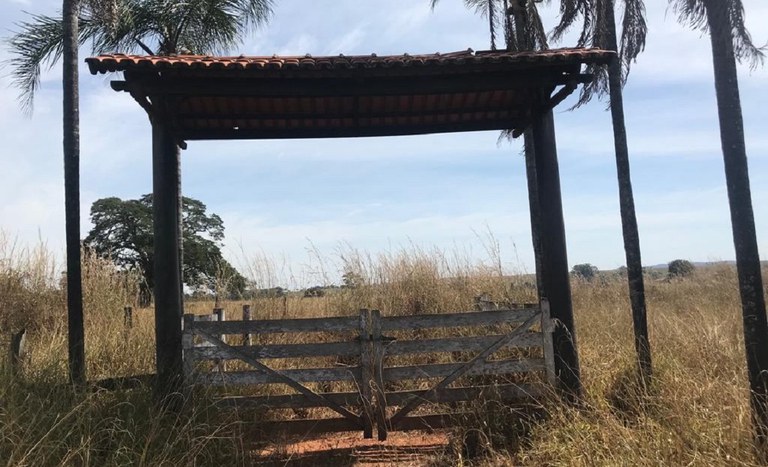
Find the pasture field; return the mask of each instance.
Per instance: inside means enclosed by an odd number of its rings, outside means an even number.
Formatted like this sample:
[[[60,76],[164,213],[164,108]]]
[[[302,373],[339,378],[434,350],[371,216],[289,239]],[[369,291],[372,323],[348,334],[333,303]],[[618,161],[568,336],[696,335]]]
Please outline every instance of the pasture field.
[[[655,375],[654,384],[644,392],[634,378],[632,333],[626,284],[620,276],[608,273],[591,282],[576,280],[572,282],[577,334],[585,393],[583,405],[575,407],[544,401],[545,417],[524,420],[494,400],[473,404],[472,413],[454,432],[455,446],[444,453],[440,463],[474,465],[754,465],[741,319],[735,269],[725,264],[701,268],[689,279],[648,278],[646,285]],[[10,333],[26,326],[28,351],[19,378],[13,378],[5,357],[0,382],[0,463],[8,465],[251,465],[251,454],[259,443],[241,416],[213,409],[210,394],[197,394],[178,412],[166,412],[153,407],[150,387],[127,391],[74,393],[66,384],[66,321],[58,267],[44,247],[25,251],[0,238],[0,342],[5,350]],[[332,289],[323,296],[306,298],[299,292],[250,300],[254,319],[349,315],[362,308],[376,308],[387,314],[435,313],[474,309],[474,298],[485,292],[495,299],[530,303],[534,298],[530,275],[503,273],[497,266],[478,264],[436,251],[412,249],[371,258],[361,254],[342,258],[343,270],[356,272],[357,287]],[[88,380],[151,373],[154,367],[153,311],[137,308],[130,331],[123,326],[123,305],[135,304],[138,278],[119,274],[105,261],[86,256],[84,264]],[[186,312],[211,313],[212,301],[189,301]],[[222,301],[219,305],[237,317],[243,301]],[[473,459],[462,453],[463,439],[475,439]]]

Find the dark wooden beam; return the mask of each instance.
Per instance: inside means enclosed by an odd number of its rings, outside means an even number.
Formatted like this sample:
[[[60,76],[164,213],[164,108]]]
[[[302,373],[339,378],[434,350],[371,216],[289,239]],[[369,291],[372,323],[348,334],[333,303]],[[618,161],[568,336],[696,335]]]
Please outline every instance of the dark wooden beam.
[[[587,82],[592,76],[578,73],[538,71],[524,73],[473,74],[423,77],[366,79],[356,78],[301,79],[269,78],[210,78],[151,76],[139,75],[125,81],[112,81],[112,89],[147,95],[263,97],[332,97],[357,96],[422,95],[503,90],[531,87],[548,87],[562,85],[572,81]]]
[[[181,128],[177,131],[182,140],[231,140],[264,139],[289,139],[359,137],[392,136],[475,131],[500,130],[517,128],[528,123],[515,120],[505,119],[500,120],[473,122],[420,125],[397,125],[374,127],[355,126],[344,128],[313,128],[253,129],[241,128],[237,130],[233,129],[197,129]]]
[[[189,105],[182,105],[182,109],[178,109],[175,118],[180,121],[200,119],[221,121],[242,120],[260,121],[275,120],[300,120],[327,121],[337,119],[361,119],[365,120],[380,119],[416,118],[423,119],[428,118],[434,120],[439,118],[448,119],[458,116],[460,120],[465,116],[472,120],[476,119],[475,114],[494,114],[487,119],[513,118],[521,116],[521,111],[524,116],[532,101],[524,101],[522,111],[505,105],[496,107],[487,106],[437,108],[419,108],[412,111],[403,109],[394,111],[374,111],[360,110],[358,103],[352,110],[330,110],[320,111],[314,109],[302,112],[280,112],[257,110],[250,112],[245,111],[221,112],[198,112],[188,109]]]
[[[541,295],[549,300],[551,308],[551,316],[556,324],[553,334],[553,342],[556,373],[559,387],[570,399],[577,399],[581,393],[581,386],[569,275],[564,221],[553,115],[551,110],[547,110],[533,122],[532,130],[535,158],[536,187],[539,207],[539,243],[541,251]]]
[[[162,399],[178,391],[183,380],[182,353],[182,335],[181,320],[183,314],[180,245],[180,233],[178,229],[180,188],[179,165],[180,152],[175,136],[159,118],[153,118],[153,201],[154,237],[154,278],[155,318],[157,370],[156,393]]]

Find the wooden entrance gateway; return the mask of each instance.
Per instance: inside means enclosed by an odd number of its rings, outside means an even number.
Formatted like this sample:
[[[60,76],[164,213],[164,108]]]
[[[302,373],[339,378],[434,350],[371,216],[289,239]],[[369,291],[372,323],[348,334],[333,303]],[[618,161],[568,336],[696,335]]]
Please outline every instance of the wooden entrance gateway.
[[[301,319],[241,321],[201,321],[194,315],[184,315],[184,349],[185,375],[189,383],[229,387],[248,386],[257,396],[227,397],[224,401],[235,406],[268,409],[290,409],[302,416],[298,419],[278,422],[277,430],[298,433],[361,430],[366,438],[372,437],[375,426],[379,440],[386,440],[388,431],[445,427],[458,417],[455,412],[433,411],[442,405],[475,400],[485,396],[516,402],[530,402],[542,395],[543,381],[555,381],[549,302],[545,300],[539,305],[524,305],[489,311],[401,316],[382,316],[378,310],[361,310],[359,316]],[[226,342],[226,335],[237,335],[243,345]],[[324,408],[311,418],[306,409]],[[293,390],[288,395],[276,385]]]
[[[287,384],[300,394],[277,400],[329,407],[343,417],[344,423],[365,429],[376,419],[380,435],[390,426],[403,427],[422,400],[460,400],[477,393],[473,385],[454,392],[447,387],[456,378],[480,377],[486,369],[496,375],[504,368],[517,371],[532,368],[490,362],[486,358],[500,341],[476,339],[472,344],[475,355],[463,363],[423,364],[444,382],[402,394],[388,391],[387,378],[404,379],[404,370],[386,367],[392,358],[403,358],[421,348],[423,335],[387,342],[388,333],[404,329],[403,318],[382,317],[374,311],[354,318],[312,320],[302,324],[261,322],[262,328],[226,323],[181,323],[183,314],[180,150],[193,140],[324,138],[407,135],[488,130],[507,130],[515,137],[530,129],[535,160],[526,161],[536,258],[539,298],[548,300],[553,324],[550,375],[556,388],[569,398],[579,397],[581,385],[571,297],[559,173],[552,109],[593,76],[582,72],[583,65],[606,65],[616,57],[614,52],[592,49],[560,49],[536,52],[470,51],[424,55],[311,57],[245,57],[104,55],[87,59],[92,74],[122,72],[125,78],[111,83],[114,90],[128,93],[147,113],[152,125],[153,151],[154,290],[158,396],[164,397],[182,390],[186,366],[217,352],[216,358],[235,359],[259,371],[240,377]],[[329,353],[334,345],[358,360],[359,376],[340,370],[308,372],[265,366],[257,350],[226,345],[217,336],[247,329],[264,333],[268,326],[292,325],[310,327],[316,334],[334,323],[346,323],[340,331],[357,332],[361,342],[315,343]],[[342,382],[362,384],[359,392],[380,391],[360,399],[356,412],[350,411],[348,395],[321,395],[304,385],[304,378],[342,378]],[[413,317],[408,325],[437,327],[451,322],[451,314],[426,318]],[[273,358],[309,349],[272,343],[264,351]],[[219,346],[200,350],[189,341],[193,333]],[[219,378],[223,385],[238,381],[238,372]],[[525,327],[517,335],[510,331],[510,341],[528,335]],[[186,328],[188,357],[185,362],[182,342]],[[389,405],[400,405],[400,411],[390,414]],[[284,328],[294,334],[300,328]]]

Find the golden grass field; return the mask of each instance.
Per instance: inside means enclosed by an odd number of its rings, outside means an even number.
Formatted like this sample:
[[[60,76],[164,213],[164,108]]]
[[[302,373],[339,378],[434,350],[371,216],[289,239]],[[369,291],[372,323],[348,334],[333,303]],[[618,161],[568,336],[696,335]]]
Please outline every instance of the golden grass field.
[[[578,408],[547,402],[545,417],[524,423],[497,403],[476,404],[475,416],[455,431],[457,448],[447,451],[438,463],[473,465],[754,465],[740,308],[735,269],[724,265],[698,270],[693,278],[684,280],[649,279],[646,283],[650,330],[656,378],[648,393],[639,390],[634,378],[632,332],[626,284],[619,276],[591,282],[573,281],[577,336],[585,393],[584,403]],[[186,402],[181,412],[164,412],[154,407],[149,387],[130,391],[75,393],[66,385],[66,320],[58,266],[43,246],[27,251],[0,237],[0,342],[5,350],[10,333],[25,325],[28,330],[28,353],[19,379],[12,378],[4,357],[0,387],[0,462],[9,465],[249,465],[255,441],[234,414],[213,410],[205,394]],[[412,249],[371,258],[362,254],[344,255],[342,265],[364,277],[363,285],[312,298],[290,293],[287,299],[260,299],[251,302],[255,318],[300,317],[354,314],[359,308],[377,308],[386,314],[469,310],[478,294],[487,293],[496,298],[524,302],[534,299],[528,276],[503,274],[495,259],[485,266],[437,251]],[[124,332],[122,308],[136,300],[136,279],[117,274],[106,261],[88,257],[84,263],[88,380],[153,372],[154,366],[153,312],[147,309],[136,310],[133,330]],[[475,433],[481,447],[476,458],[460,457],[460,444],[465,432]],[[187,312],[210,313],[213,302],[191,302],[186,305]],[[243,302],[221,302],[231,314],[239,310]]]

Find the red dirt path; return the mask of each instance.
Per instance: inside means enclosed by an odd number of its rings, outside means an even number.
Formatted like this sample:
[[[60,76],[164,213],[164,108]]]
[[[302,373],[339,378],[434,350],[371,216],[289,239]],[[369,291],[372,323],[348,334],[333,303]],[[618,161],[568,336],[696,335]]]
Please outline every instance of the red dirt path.
[[[349,433],[331,434],[269,446],[255,453],[255,465],[268,466],[364,466],[368,467],[381,466],[416,467],[437,465],[438,457],[447,453],[449,442],[447,433],[405,432],[391,432],[386,442],[380,442],[374,439],[363,439],[360,433]]]

